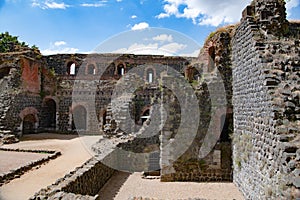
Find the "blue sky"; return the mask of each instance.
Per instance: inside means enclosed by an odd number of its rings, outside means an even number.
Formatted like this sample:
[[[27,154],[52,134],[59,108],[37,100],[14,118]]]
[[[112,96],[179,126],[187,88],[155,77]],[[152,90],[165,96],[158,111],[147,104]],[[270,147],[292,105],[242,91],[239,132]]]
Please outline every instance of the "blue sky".
[[[101,43],[108,40],[113,42],[115,35],[124,35],[124,32],[131,32],[131,35],[138,31],[147,29],[151,27],[165,28],[179,32],[197,43],[201,46],[206,37],[219,26],[230,23],[235,23],[239,21],[243,8],[251,1],[226,0],[211,0],[207,1],[203,0],[0,0],[0,32],[8,31],[13,35],[18,35],[20,40],[24,41],[30,45],[35,45],[39,47],[43,54],[91,52]],[[174,38],[173,32],[163,33],[158,31],[157,35],[151,35],[152,41],[145,42],[146,40],[127,42],[128,47],[120,46],[108,50],[113,51],[128,49],[137,46],[143,46],[151,45],[155,48],[162,47],[159,45],[168,45],[182,50],[187,47]],[[290,0],[287,5],[289,19],[300,19],[300,0]],[[192,54],[193,52],[184,52]]]

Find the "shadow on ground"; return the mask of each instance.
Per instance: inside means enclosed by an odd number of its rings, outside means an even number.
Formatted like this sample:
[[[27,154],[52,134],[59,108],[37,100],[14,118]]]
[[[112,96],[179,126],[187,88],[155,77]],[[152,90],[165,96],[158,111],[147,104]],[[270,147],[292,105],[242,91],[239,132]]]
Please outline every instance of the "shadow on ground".
[[[127,180],[131,174],[131,173],[126,172],[116,171],[112,177],[104,186],[100,191],[98,194],[100,196],[96,199],[99,200],[104,200],[102,199],[109,200],[113,200],[115,196],[116,196],[123,185]]]

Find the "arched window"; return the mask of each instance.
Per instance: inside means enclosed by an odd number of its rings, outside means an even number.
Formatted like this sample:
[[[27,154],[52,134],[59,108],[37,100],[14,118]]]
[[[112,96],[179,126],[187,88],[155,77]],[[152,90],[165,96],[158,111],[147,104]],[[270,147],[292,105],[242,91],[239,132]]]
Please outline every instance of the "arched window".
[[[118,65],[117,70],[117,74],[120,75],[124,75],[125,73],[125,68],[123,64],[119,64],[121,65]]]
[[[80,106],[76,106],[73,110],[72,121],[72,130],[86,130],[87,128],[87,112],[84,106],[78,105]]]
[[[152,83],[154,78],[154,73],[153,69],[148,69],[147,72],[147,82]]]
[[[96,69],[94,65],[93,64],[89,64],[91,65],[88,65],[87,72],[89,75],[95,75],[96,73]]]
[[[71,75],[76,75],[76,66],[74,62],[69,62],[67,66],[68,68],[68,74]]]

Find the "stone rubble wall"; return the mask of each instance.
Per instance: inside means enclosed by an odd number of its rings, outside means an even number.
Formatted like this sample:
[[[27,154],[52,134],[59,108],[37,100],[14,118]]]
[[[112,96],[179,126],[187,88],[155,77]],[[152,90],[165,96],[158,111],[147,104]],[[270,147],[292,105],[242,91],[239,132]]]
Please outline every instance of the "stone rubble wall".
[[[300,167],[299,158],[300,149],[299,136],[300,131],[299,116],[299,49],[299,40],[292,37],[282,36],[278,37],[279,31],[276,34],[276,29],[270,29],[266,28],[274,22],[281,23],[281,30],[284,26],[286,20],[278,19],[277,15],[269,14],[268,22],[261,22],[254,18],[253,15],[244,15],[241,23],[238,27],[232,42],[233,56],[233,97],[234,119],[233,152],[234,171],[233,176],[234,181],[247,199],[295,199],[300,197],[299,184],[299,171]],[[272,11],[282,13],[282,4],[274,3],[276,1],[268,1],[267,7],[268,13]],[[263,9],[256,8],[256,11],[262,13]],[[266,35],[266,30],[271,32]],[[277,5],[279,8],[274,9]]]

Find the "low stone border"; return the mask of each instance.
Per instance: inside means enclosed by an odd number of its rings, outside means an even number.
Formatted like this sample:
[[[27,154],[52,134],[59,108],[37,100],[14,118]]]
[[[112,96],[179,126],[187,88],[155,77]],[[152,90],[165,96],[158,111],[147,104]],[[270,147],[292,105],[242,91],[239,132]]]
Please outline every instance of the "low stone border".
[[[93,157],[84,163],[82,166],[78,167],[73,171],[67,174],[62,178],[58,179],[55,183],[47,187],[42,189],[29,199],[31,200],[52,199],[64,199],[68,200],[73,199],[83,199],[94,200],[98,198],[98,192],[111,177],[114,174],[115,170],[108,167],[103,164],[97,158]]]
[[[40,159],[36,161],[32,162],[25,166],[22,166],[7,173],[1,174],[0,175],[0,187],[4,184],[16,178],[18,178],[26,172],[37,166],[56,158],[61,155],[61,152],[48,150],[32,150],[16,149],[0,148],[0,151],[7,151],[20,152],[37,153],[41,153],[52,154],[44,158]]]

